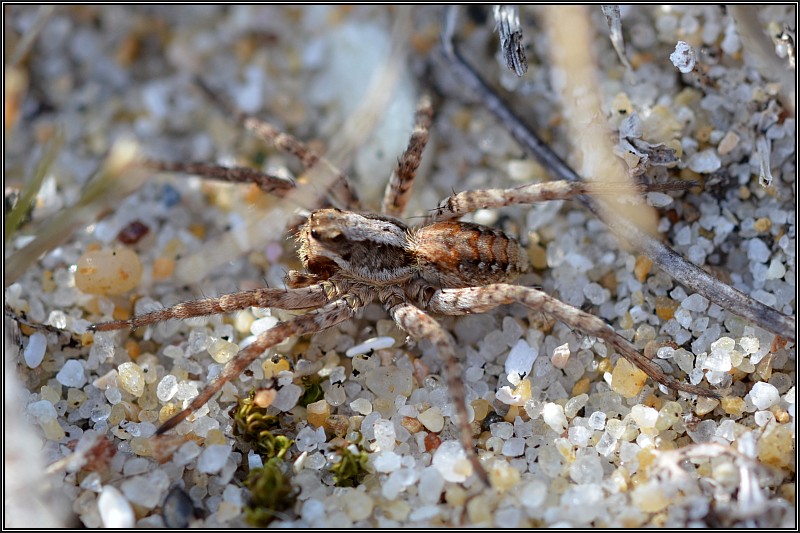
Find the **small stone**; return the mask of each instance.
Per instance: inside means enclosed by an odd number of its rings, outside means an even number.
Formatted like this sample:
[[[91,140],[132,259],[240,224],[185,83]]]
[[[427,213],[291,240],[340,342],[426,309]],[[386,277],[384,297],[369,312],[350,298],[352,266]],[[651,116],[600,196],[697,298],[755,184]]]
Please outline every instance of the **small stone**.
[[[778,402],[780,399],[779,391],[771,384],[764,382],[756,382],[749,393],[750,399],[757,409],[762,410],[767,409]]]
[[[794,472],[795,457],[796,455],[794,443],[794,432],[792,428],[789,424],[773,424],[766,425],[764,432],[758,440],[757,447],[758,459],[764,463],[780,469],[790,469]]]
[[[105,528],[114,529],[132,529],[135,525],[135,514],[130,504],[120,491],[110,485],[105,485],[99,497],[97,502],[101,520]]]
[[[490,480],[492,487],[501,492],[505,492],[516,487],[519,483],[521,477],[520,473],[517,469],[506,463],[502,462],[494,463],[494,466],[489,473]]]
[[[386,398],[394,400],[397,395],[401,395],[407,397],[411,394],[413,385],[413,377],[410,369],[394,367],[378,367],[369,372],[366,377],[366,382],[367,388],[380,398]]]
[[[374,508],[374,501],[366,492],[355,489],[349,491],[343,499],[345,504],[345,510],[349,518],[355,522],[365,520],[370,517]]]
[[[275,326],[278,322],[278,318],[271,316],[267,316],[253,321],[250,326],[250,330],[253,335],[259,335],[270,329]]]
[[[741,416],[744,414],[746,407],[746,401],[742,398],[730,396],[726,396],[720,401],[721,406],[725,413],[734,416]]]
[[[442,475],[436,468],[428,467],[423,470],[420,476],[419,483],[419,496],[421,501],[426,504],[434,504],[438,503],[445,485],[445,481]]]
[[[85,385],[87,381],[83,365],[79,360],[71,359],[66,361],[61,369],[56,375],[57,381],[63,385],[68,387],[81,388]]]
[[[653,481],[649,481],[636,486],[631,495],[632,503],[641,511],[647,513],[653,513],[658,512],[664,509],[672,502],[672,498],[659,483]]]
[[[681,303],[681,307],[689,311],[700,312],[704,312],[708,308],[709,302],[705,297],[699,294],[695,293],[685,298]]]
[[[236,344],[220,338],[213,341],[208,348],[208,352],[215,361],[222,364],[226,363],[235,357],[239,350],[239,346]]]
[[[298,402],[303,392],[302,388],[292,383],[285,384],[278,390],[275,398],[272,403],[272,407],[274,407],[280,411],[285,412],[291,410]]]
[[[110,249],[95,249],[85,252],[78,260],[75,275],[75,284],[78,289],[87,294],[112,295],[124,294],[137,286],[141,278],[143,270],[138,254],[134,251],[125,247]]]
[[[557,368],[561,369],[565,368],[569,360],[570,356],[570,350],[567,342],[555,348],[552,356],[551,357],[551,363]]]
[[[373,404],[368,400],[363,398],[359,398],[353,401],[349,404],[352,410],[363,415],[367,415],[373,412]]]
[[[27,345],[24,350],[23,355],[26,365],[30,368],[35,368],[39,366],[43,360],[46,351],[47,343],[46,336],[40,332],[35,332],[29,337]]]
[[[589,484],[600,483],[603,479],[603,468],[599,457],[594,453],[579,455],[570,466],[569,473],[572,480],[579,484]]]
[[[399,469],[402,465],[400,456],[391,451],[384,451],[377,455],[373,462],[376,471],[384,473],[393,472]]]
[[[715,150],[712,148],[703,150],[692,155],[687,162],[688,169],[701,174],[708,174],[717,171],[721,166],[721,161]]]
[[[444,420],[441,411],[438,407],[431,407],[417,416],[418,419],[429,432],[438,433],[444,428]]]
[[[542,413],[543,421],[554,431],[560,435],[569,425],[562,406],[551,402],[545,404]]]
[[[394,338],[387,336],[380,337],[371,338],[358,345],[349,348],[344,354],[348,357],[355,357],[356,355],[367,354],[377,350],[392,348],[396,342]]]
[[[198,471],[207,474],[213,474],[218,472],[222,469],[230,455],[231,449],[230,445],[214,444],[207,447],[200,455],[198,459],[197,466]]]
[[[132,362],[127,362],[121,364],[118,368],[118,380],[120,387],[134,396],[139,398],[144,393],[145,383],[145,379],[144,372],[140,366]]]
[[[593,433],[592,429],[581,426],[571,426],[568,431],[568,440],[573,444],[579,447],[585,447],[588,445]]]
[[[319,401],[308,404],[307,411],[308,422],[316,428],[320,427],[323,425],[330,415],[330,404],[324,399],[319,400]]]
[[[626,398],[632,398],[639,394],[643,388],[647,380],[647,375],[624,358],[620,358],[617,363],[612,373],[612,389]]]
[[[720,141],[717,148],[719,155],[725,155],[731,152],[738,145],[740,138],[733,130],[727,132],[727,133]]]
[[[375,450],[390,451],[394,449],[396,444],[396,433],[393,422],[390,420],[380,419],[375,421],[373,428],[375,440]]]
[[[589,416],[588,423],[589,427],[594,430],[601,431],[605,428],[606,418],[606,414],[601,411],[595,411]]]
[[[532,347],[523,339],[519,339],[514,345],[510,351],[505,363],[505,371],[508,378],[512,385],[517,385],[521,379],[529,375],[536,359],[538,355],[538,349]]]
[[[524,454],[525,446],[525,440],[521,438],[516,437],[512,437],[505,441],[502,450],[502,455],[509,457],[518,457]]]
[[[166,402],[172,399],[175,395],[178,389],[178,384],[177,377],[171,374],[167,374],[162,379],[157,386],[156,393],[157,398],[162,402]]]
[[[670,54],[669,59],[678,70],[683,73],[690,73],[694,68],[696,63],[696,59],[694,51],[690,45],[682,40],[677,42],[674,52]]]
[[[465,453],[459,442],[454,441],[447,441],[441,443],[433,455],[431,465],[439,471],[445,481],[460,483],[466,480],[467,477],[472,474],[472,465],[467,461]]]

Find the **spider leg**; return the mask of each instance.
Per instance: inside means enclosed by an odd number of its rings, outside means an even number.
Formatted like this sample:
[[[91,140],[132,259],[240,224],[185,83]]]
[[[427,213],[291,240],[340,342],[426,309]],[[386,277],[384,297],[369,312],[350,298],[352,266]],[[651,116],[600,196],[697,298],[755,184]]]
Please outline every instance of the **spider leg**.
[[[429,138],[429,131],[432,123],[433,113],[430,98],[426,94],[420,100],[417,107],[415,125],[408,145],[405,151],[399,159],[387,185],[381,207],[381,213],[401,217],[406,206],[421,158]]]
[[[479,460],[474,448],[473,439],[466,403],[466,393],[462,378],[462,371],[460,367],[453,342],[449,335],[436,320],[422,310],[411,304],[403,302],[392,305],[388,302],[384,304],[387,310],[399,327],[416,339],[429,339],[434,345],[443,362],[445,376],[448,388],[458,416],[457,425],[461,442],[476,474],[486,485],[490,486],[489,477]]]
[[[624,357],[634,365],[660,384],[673,389],[706,397],[719,398],[719,393],[705,388],[681,382],[666,374],[653,362],[641,354],[633,344],[618,334],[614,329],[599,318],[568,305],[539,290],[528,287],[506,284],[494,284],[485,286],[456,289],[441,289],[434,292],[427,303],[426,309],[432,312],[450,315],[455,315],[485,312],[503,304],[518,302],[532,309],[538,309],[554,317],[568,325],[589,335],[600,338],[615,348]]]
[[[303,165],[307,171],[315,167],[319,164],[324,165],[324,170],[329,171],[333,177],[330,189],[332,193],[342,204],[348,210],[358,210],[360,205],[357,193],[345,174],[338,169],[331,163],[294,136],[281,131],[271,124],[241,111],[221,97],[198,77],[194,79],[196,84],[214,104],[226,113],[233,116],[240,125],[259,138],[273,145],[280,150],[295,156]]]
[[[442,221],[457,218],[479,209],[496,208],[518,204],[529,204],[555,200],[563,200],[586,194],[595,196],[601,195],[639,195],[648,192],[675,190],[685,190],[694,186],[694,182],[671,181],[663,184],[646,184],[579,182],[560,180],[548,182],[522,185],[514,188],[474,190],[457,193],[443,200],[428,216],[426,223]]]
[[[237,377],[256,359],[268,349],[293,336],[313,333],[324,330],[351,318],[364,301],[357,295],[350,294],[327,304],[320,308],[278,324],[258,336],[253,342],[243,349],[230,361],[226,365],[222,372],[196,397],[192,400],[186,408],[169,419],[155,432],[158,436],[178,425],[182,421],[200,408],[229,381]]]
[[[147,166],[158,171],[182,173],[195,175],[216,180],[234,183],[253,183],[265,192],[272,194],[280,198],[285,197],[288,192],[295,189],[296,185],[294,181],[275,176],[246,167],[228,167],[207,163],[178,163],[149,160]]]
[[[274,288],[264,288],[228,294],[216,297],[195,300],[182,303],[166,308],[151,312],[128,319],[95,324],[90,328],[95,331],[106,331],[122,329],[127,327],[136,328],[172,319],[180,319],[232,312],[250,307],[274,307],[284,309],[302,309],[321,306],[329,301],[329,295],[324,284],[317,284],[308,287],[284,289]]]

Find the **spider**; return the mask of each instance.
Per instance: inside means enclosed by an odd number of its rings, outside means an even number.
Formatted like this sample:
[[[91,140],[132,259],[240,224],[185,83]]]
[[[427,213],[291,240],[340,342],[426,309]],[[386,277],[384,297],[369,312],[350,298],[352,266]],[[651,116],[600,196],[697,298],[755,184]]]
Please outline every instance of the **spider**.
[[[430,99],[424,96],[418,105],[413,133],[388,182],[379,213],[360,211],[354,190],[340,171],[333,187],[346,210],[328,207],[313,210],[295,235],[304,272],[292,271],[286,276],[286,288],[262,288],[187,302],[123,320],[95,324],[93,330],[102,331],[142,327],[163,321],[233,312],[251,307],[308,310],[265,331],[229,361],[223,371],[183,410],[164,423],[156,432],[163,435],[205,404],[227,382],[235,378],[268,349],[290,337],[316,333],[346,321],[376,299],[401,329],[415,340],[429,339],[442,360],[446,383],[454,404],[460,441],[477,476],[488,485],[490,480],[475,451],[458,356],[451,335],[432,315],[460,315],[486,312],[503,304],[518,303],[547,314],[588,335],[600,338],[656,381],[668,387],[693,394],[718,397],[716,392],[674,380],[638,351],[634,345],[599,318],[568,305],[536,288],[512,284],[528,267],[527,253],[518,241],[498,229],[457,220],[464,215],[479,209],[568,198],[579,194],[616,192],[605,183],[601,192],[591,184],[561,181],[524,185],[516,188],[465,191],[448,197],[416,228],[401,220],[431,127],[433,116]],[[200,81],[196,83],[215,103],[234,116],[248,130],[299,158],[307,170],[320,162],[322,158],[297,139],[260,120],[236,110]],[[255,183],[265,190],[281,195],[292,188],[294,184],[253,170],[202,164],[154,163],[158,169],[185,172],[230,181]]]

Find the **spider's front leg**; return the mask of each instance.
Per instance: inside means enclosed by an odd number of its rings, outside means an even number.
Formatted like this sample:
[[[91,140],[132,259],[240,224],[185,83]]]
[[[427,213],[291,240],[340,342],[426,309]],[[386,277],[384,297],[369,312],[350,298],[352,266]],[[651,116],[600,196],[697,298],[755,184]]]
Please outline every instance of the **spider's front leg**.
[[[133,317],[127,320],[114,321],[95,324],[90,328],[95,331],[106,331],[122,329],[127,327],[136,328],[172,319],[183,319],[231,312],[252,307],[290,309],[303,309],[322,306],[330,300],[331,293],[326,284],[319,283],[308,287],[283,289],[273,288],[264,288],[228,294],[217,297],[202,299],[181,303],[174,306]]]
[[[226,365],[222,372],[183,410],[169,419],[157,430],[156,434],[162,434],[178,425],[182,421],[202,407],[215,394],[220,391],[224,384],[240,375],[250,364],[268,349],[291,337],[318,332],[350,319],[364,303],[369,300],[368,295],[353,292],[320,308],[278,324],[261,334],[250,344],[242,350]]]
[[[445,376],[450,394],[458,416],[457,426],[459,430],[460,441],[475,472],[486,486],[490,486],[489,476],[479,460],[474,448],[473,438],[466,403],[466,393],[462,378],[462,371],[458,361],[455,348],[449,335],[436,320],[420,309],[406,302],[399,303],[384,303],[385,307],[399,327],[405,331],[414,339],[427,339],[431,341],[443,363]]]
[[[586,334],[600,338],[618,350],[620,354],[653,379],[664,386],[677,390],[706,397],[719,398],[720,394],[709,389],[680,382],[664,373],[660,367],[641,354],[633,344],[618,334],[614,329],[599,318],[564,303],[539,290],[527,287],[502,283],[476,287],[453,289],[442,289],[435,291],[427,302],[426,309],[432,312],[449,315],[455,315],[485,312],[504,304],[518,302],[526,306],[543,312]]]

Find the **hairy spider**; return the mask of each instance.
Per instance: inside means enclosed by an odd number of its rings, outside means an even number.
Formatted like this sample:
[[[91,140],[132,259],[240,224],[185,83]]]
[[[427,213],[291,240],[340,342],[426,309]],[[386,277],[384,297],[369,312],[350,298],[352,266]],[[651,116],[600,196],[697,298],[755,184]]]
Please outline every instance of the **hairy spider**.
[[[497,229],[456,219],[476,209],[567,198],[579,194],[616,192],[606,184],[600,192],[590,184],[559,181],[507,189],[475,190],[455,194],[441,202],[422,225],[413,228],[401,220],[429,133],[432,117],[430,100],[422,98],[416,114],[416,123],[412,136],[387,185],[380,213],[357,211],[358,199],[341,172],[333,186],[347,210],[328,208],[313,210],[295,237],[305,272],[292,271],[287,275],[287,288],[263,288],[182,303],[125,320],[96,324],[93,329],[101,331],[147,326],[161,321],[225,313],[252,307],[310,311],[282,322],[260,335],[227,364],[223,371],[186,408],[159,427],[159,435],[174,427],[206,403],[227,382],[235,378],[268,349],[293,336],[319,332],[347,320],[372,301],[379,301],[399,327],[415,339],[429,339],[442,359],[447,385],[455,406],[460,440],[478,477],[488,484],[488,477],[475,452],[458,357],[452,337],[431,315],[459,315],[485,312],[504,304],[517,302],[543,312],[588,335],[600,338],[656,381],[670,388],[705,396],[718,396],[712,391],[680,382],[669,376],[599,318],[568,305],[535,288],[510,284],[528,268],[527,254],[518,241]],[[233,109],[200,82],[201,88],[218,104],[234,115],[245,128],[299,158],[308,170],[322,159],[299,140],[260,120]],[[256,183],[263,189],[279,195],[292,188],[294,184],[253,170],[202,164],[156,164],[158,168],[192,173],[229,181]]]

